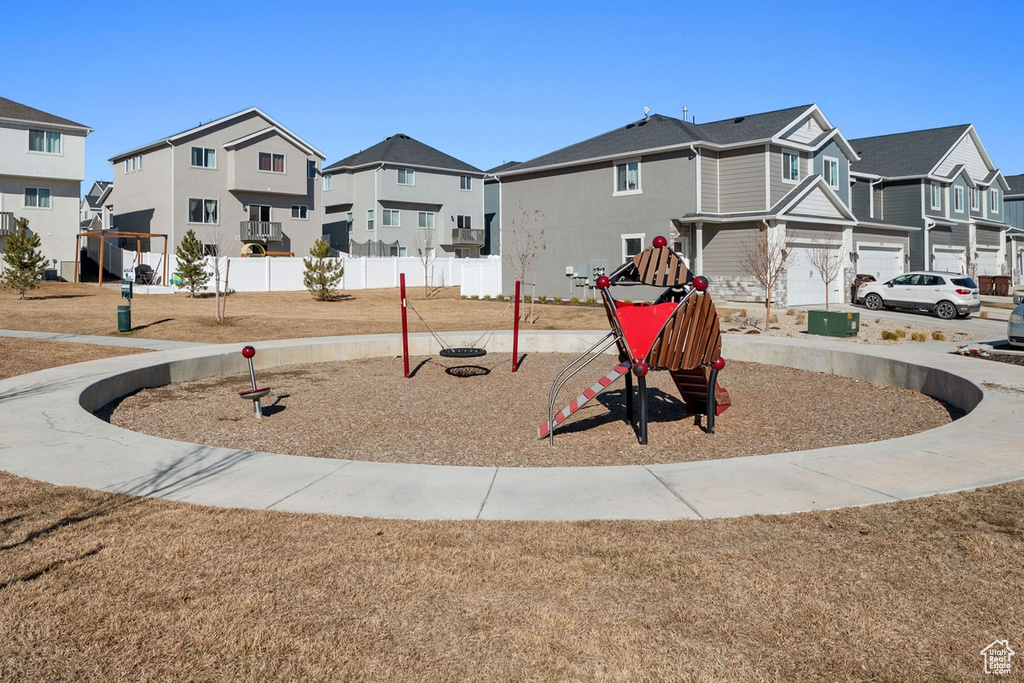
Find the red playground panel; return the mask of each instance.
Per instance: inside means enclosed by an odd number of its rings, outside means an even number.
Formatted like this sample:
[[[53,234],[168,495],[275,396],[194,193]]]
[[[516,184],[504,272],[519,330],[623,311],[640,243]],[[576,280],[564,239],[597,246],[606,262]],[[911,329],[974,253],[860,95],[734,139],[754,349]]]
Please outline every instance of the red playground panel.
[[[669,302],[655,305],[637,304],[620,304],[615,310],[615,314],[626,342],[634,359],[638,361],[646,359],[654,342],[660,334],[666,323],[678,307],[678,303]]]

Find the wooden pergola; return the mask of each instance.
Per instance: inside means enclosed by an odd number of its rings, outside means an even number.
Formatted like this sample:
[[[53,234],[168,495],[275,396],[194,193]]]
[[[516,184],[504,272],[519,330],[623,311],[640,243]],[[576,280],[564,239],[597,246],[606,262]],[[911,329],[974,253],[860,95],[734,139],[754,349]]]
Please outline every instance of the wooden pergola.
[[[79,282],[79,268],[80,238],[100,237],[98,283],[101,287],[103,280],[103,257],[105,240],[109,238],[135,238],[137,245],[136,253],[141,255],[141,241],[144,239],[159,238],[163,239],[162,278],[161,283],[167,283],[167,234],[129,232],[123,232],[115,230],[92,230],[80,232],[76,236],[75,261],[75,282]]]

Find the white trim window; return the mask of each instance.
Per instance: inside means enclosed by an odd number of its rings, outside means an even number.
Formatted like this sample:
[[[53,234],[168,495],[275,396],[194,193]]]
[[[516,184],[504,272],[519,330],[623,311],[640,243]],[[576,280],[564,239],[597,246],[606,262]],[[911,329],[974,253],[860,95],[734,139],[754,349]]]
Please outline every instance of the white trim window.
[[[789,182],[795,182],[799,181],[800,175],[800,156],[798,152],[787,151],[783,151],[782,156],[782,180]]]
[[[138,170],[142,170],[142,155],[137,155],[124,160],[124,173],[130,173]]]
[[[258,170],[262,172],[281,173],[285,173],[285,155],[276,153],[266,152],[259,152],[258,157]]]
[[[964,209],[964,189],[960,186],[954,186],[953,191],[953,211],[959,213],[963,213]]]
[[[195,147],[191,147],[191,167],[216,169],[216,150],[212,148]]]
[[[308,206],[304,205],[291,205],[291,216],[293,219],[304,220],[308,220]],[[349,222],[351,222],[351,214],[349,214]]]
[[[931,192],[931,208],[936,209],[941,209],[942,203],[942,187],[937,183],[933,182],[930,184]]]
[[[399,185],[415,186],[415,171],[412,169],[399,168],[397,171],[398,181]]]
[[[466,175],[460,175],[460,190],[472,191],[472,176]]]
[[[990,197],[990,205],[989,209],[990,213],[995,214],[999,214],[999,201],[1000,197],[998,188],[993,188],[989,191]]]
[[[435,212],[418,212],[418,228],[434,229],[435,225]]]
[[[634,234],[622,234],[621,239],[622,261],[625,262],[630,260],[635,256],[644,250],[645,233],[636,233]]]
[[[822,169],[824,179],[828,185],[834,189],[838,190],[840,185],[839,174],[839,162],[837,158],[828,157],[824,157]]]
[[[971,188],[970,197],[970,203],[972,211],[981,211],[981,192],[980,188],[975,187]]]
[[[24,207],[28,208],[51,209],[51,190],[47,188],[26,187],[24,191]]]
[[[307,177],[311,179],[315,178],[318,172],[316,160],[307,160]]]
[[[634,194],[642,192],[641,184],[640,161],[630,161],[616,164],[615,163],[614,190],[614,195],[625,194]]]
[[[324,191],[328,191],[332,189],[332,185],[333,175],[331,174],[326,174],[322,176],[323,186],[322,188]]]
[[[400,227],[400,210],[390,209],[382,209],[382,227]]]
[[[60,132],[56,131],[29,129],[29,151],[41,153],[59,155],[62,151],[62,137]]]
[[[472,229],[472,220],[470,215],[458,215],[456,218],[456,224],[457,228],[464,229]]]
[[[198,224],[218,224],[219,220],[219,201],[215,199],[188,198],[188,222]]]
[[[374,210],[366,210],[366,229],[372,231],[374,228]]]

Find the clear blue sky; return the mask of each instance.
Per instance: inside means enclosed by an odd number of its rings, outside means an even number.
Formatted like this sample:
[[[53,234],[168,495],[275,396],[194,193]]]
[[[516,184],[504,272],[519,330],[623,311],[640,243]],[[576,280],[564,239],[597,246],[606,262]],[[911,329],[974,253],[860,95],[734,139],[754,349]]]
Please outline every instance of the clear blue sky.
[[[389,2],[116,2],[96,3],[5,0],[0,95],[89,126],[85,191],[94,179],[112,179],[109,156],[255,105],[326,154],[328,164],[401,132],[485,170],[508,160],[525,160],[636,120],[646,104],[652,112],[679,117],[685,104],[698,123],[814,102],[850,138],[973,122],[995,163],[1008,175],[1024,173],[1022,50],[1024,43],[1024,2],[870,1],[846,3],[748,1],[695,3],[691,2]]]

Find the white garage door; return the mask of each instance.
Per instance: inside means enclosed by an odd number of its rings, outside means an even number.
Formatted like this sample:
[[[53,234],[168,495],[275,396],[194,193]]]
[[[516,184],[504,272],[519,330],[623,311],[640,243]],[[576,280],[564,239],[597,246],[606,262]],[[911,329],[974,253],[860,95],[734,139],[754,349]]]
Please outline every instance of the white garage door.
[[[1001,275],[998,260],[998,252],[994,251],[979,251],[977,263],[977,275]]]
[[[963,273],[963,267],[962,252],[956,251],[935,250],[933,261],[932,270],[937,271],[957,273]]]
[[[825,304],[825,286],[818,272],[810,263],[808,255],[812,248],[804,247],[792,247],[790,251],[793,255],[790,265],[787,270],[787,306],[801,306]],[[843,299],[841,292],[841,285],[842,275],[830,284],[829,303],[841,303]]]
[[[876,281],[883,282],[902,273],[902,251],[898,248],[866,247],[858,247],[859,258],[856,265],[857,274],[869,274],[875,277]]]

